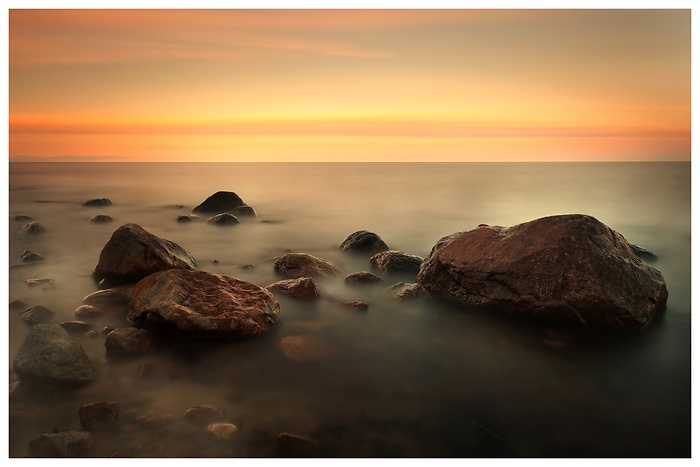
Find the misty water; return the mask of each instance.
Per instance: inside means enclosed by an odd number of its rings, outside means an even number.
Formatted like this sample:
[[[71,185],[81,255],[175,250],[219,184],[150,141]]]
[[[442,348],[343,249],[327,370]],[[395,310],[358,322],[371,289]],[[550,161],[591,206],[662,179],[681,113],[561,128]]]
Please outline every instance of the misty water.
[[[53,430],[81,430],[78,413],[80,405],[105,399],[120,402],[121,429],[97,435],[88,456],[180,457],[279,456],[277,436],[284,431],[318,440],[320,455],[348,457],[567,457],[669,457],[690,455],[691,394],[690,163],[466,163],[462,164],[260,163],[9,163],[9,215],[29,215],[47,229],[39,236],[19,232],[26,221],[9,220],[9,298],[54,310],[53,324],[72,319],[84,296],[99,289],[91,277],[102,248],[119,225],[134,223],[189,250],[200,269],[265,286],[281,279],[273,270],[274,258],[289,251],[308,253],[332,261],[344,271],[338,278],[317,280],[323,298],[311,303],[278,296],[282,317],[269,333],[241,342],[181,342],[166,344],[153,353],[119,362],[107,360],[103,338],[76,337],[100,373],[97,382],[78,390],[26,396],[10,403],[10,410],[20,414],[9,425],[9,457],[26,456],[29,440]],[[370,229],[393,249],[425,257],[440,237],[486,224],[508,226],[553,214],[579,213],[591,215],[659,256],[652,265],[663,273],[669,292],[667,311],[639,334],[612,336],[575,334],[427,299],[399,302],[379,287],[348,287],[343,280],[348,273],[371,269],[367,258],[343,253],[336,248],[352,232]],[[130,409],[158,408],[171,414],[176,423],[190,406],[203,403],[218,405],[239,431],[234,441],[222,445],[203,435],[181,436],[166,426],[142,427],[125,416]],[[206,216],[187,224],[175,220],[219,190],[234,191],[259,214],[257,218],[241,218],[241,224],[222,228],[206,223]],[[8,340],[10,383],[16,380],[11,364],[30,328],[15,310],[10,310]],[[317,344],[311,354],[285,354],[281,339],[298,335]],[[95,328],[130,326],[125,316],[91,321]],[[363,300],[370,305],[366,312],[343,310],[335,304],[345,300]],[[25,249],[45,256],[42,263],[17,266]],[[54,288],[28,287],[27,278],[52,278]],[[99,208],[83,207],[85,200],[108,197],[113,205]],[[138,374],[147,363],[159,376],[146,384]],[[114,222],[99,225],[89,221],[95,214],[108,214]]]

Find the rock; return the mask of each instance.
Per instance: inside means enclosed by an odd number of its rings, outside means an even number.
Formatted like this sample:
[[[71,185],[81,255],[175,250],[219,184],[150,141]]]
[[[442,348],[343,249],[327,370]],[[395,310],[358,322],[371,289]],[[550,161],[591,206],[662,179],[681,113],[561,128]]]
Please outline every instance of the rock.
[[[207,426],[207,430],[214,438],[219,440],[226,441],[231,440],[235,436],[239,429],[233,424],[229,423],[214,423]]]
[[[177,218],[177,222],[184,223],[188,222],[192,222],[195,216],[183,215],[178,215]]]
[[[118,287],[100,290],[92,293],[86,296],[82,300],[84,304],[91,305],[98,307],[111,306],[128,305],[130,299],[134,288],[133,286],[121,286],[123,287]]]
[[[39,324],[43,324],[48,322],[52,319],[55,314],[55,312],[45,307],[40,305],[36,305],[20,313],[20,318],[27,323],[31,325]]]
[[[632,250],[636,256],[644,260],[651,261],[658,259],[656,254],[642,247],[635,244],[629,244]]]
[[[23,310],[27,309],[28,305],[24,300],[18,300],[20,299],[16,300],[13,300],[13,301],[9,303],[9,309],[12,310]]]
[[[156,272],[171,269],[196,269],[196,263],[191,254],[175,243],[158,237],[148,232],[137,224],[129,223],[118,228],[100,253],[98,264],[92,274],[95,281],[99,282],[104,279],[113,284],[134,283],[147,276]]]
[[[80,423],[83,429],[90,431],[94,431],[114,429],[118,427],[120,423],[119,417],[120,405],[117,401],[109,400],[103,400],[81,405],[78,412]]]
[[[366,302],[358,301],[346,301],[337,303],[340,308],[359,311],[365,311],[368,309],[368,305]]]
[[[34,219],[30,216],[24,215],[13,215],[11,218],[11,220],[24,222],[33,220]]]
[[[83,203],[83,206],[90,207],[99,207],[112,205],[112,201],[106,198],[97,198],[95,199],[91,199]]]
[[[28,447],[27,457],[40,458],[66,458],[83,457],[92,445],[92,436],[89,432],[79,431],[65,431],[67,432],[49,433],[45,433],[30,441]]]
[[[91,218],[90,217],[90,222],[97,223],[108,223],[113,221],[112,217],[108,215],[100,214],[101,215],[96,215]]]
[[[235,278],[201,271],[177,270],[170,270],[154,274],[139,282],[133,292],[129,306],[129,320],[137,326],[147,328],[167,335],[210,338],[249,337],[265,332],[280,319],[280,307],[271,292],[255,285]]]
[[[282,338],[278,344],[287,359],[298,362],[322,360],[334,355],[335,351],[333,347],[323,340],[317,338],[309,335],[295,335]]]
[[[498,310],[514,315],[529,317],[551,324],[590,328],[637,329],[649,323],[655,313],[664,309],[668,294],[665,282],[660,272],[639,259],[623,236],[592,217],[578,214],[546,217],[511,227],[488,226],[447,236],[437,243],[421,268],[417,281],[434,297],[445,297],[473,307]]]
[[[110,332],[114,330],[114,328],[110,326],[103,326],[101,329],[100,327],[99,334],[102,336],[106,337]]]
[[[282,455],[293,456],[307,456],[313,454],[318,451],[319,446],[318,442],[310,438],[300,435],[283,432],[279,434],[278,439],[279,447]]]
[[[85,353],[81,345],[70,337],[68,333],[59,325],[37,324],[29,331],[13,362],[13,369],[21,381],[33,383],[54,385],[62,387],[77,387],[87,385],[98,377],[97,371]]]
[[[33,221],[28,223],[21,227],[20,231],[23,233],[30,234],[37,234],[45,232],[46,229],[38,222],[37,221]]]
[[[151,428],[160,427],[167,424],[173,420],[173,415],[165,410],[158,408],[135,408],[127,411],[126,416],[132,421],[140,425]]]
[[[229,213],[220,213],[208,219],[207,223],[211,224],[224,226],[225,225],[235,225],[240,223],[237,217]]]
[[[273,267],[276,272],[292,278],[306,277],[323,278],[331,277],[340,274],[341,270],[331,262],[305,253],[288,253],[276,259]]]
[[[370,259],[370,264],[373,270],[378,272],[384,276],[415,276],[418,274],[423,258],[405,253],[401,251],[393,250],[389,250],[375,254]]]
[[[302,277],[301,278],[291,279],[279,281],[267,286],[266,289],[267,289],[274,293],[279,292],[294,298],[303,299],[315,299],[320,297],[320,292],[312,277]]]
[[[94,340],[98,339],[100,338],[100,334],[97,332],[91,329],[84,334],[84,337]]]
[[[345,278],[344,282],[349,285],[362,285],[366,284],[375,285],[385,285],[385,279],[379,276],[367,271],[361,271],[359,272],[351,273]]]
[[[59,324],[64,329],[70,334],[74,334],[85,335],[89,331],[93,330],[93,325],[89,323],[86,323],[82,321],[65,321]]]
[[[390,249],[387,245],[376,233],[365,230],[360,230],[349,235],[338,247],[339,250],[360,253],[376,253]]]
[[[21,258],[23,263],[27,263],[44,261],[45,259],[43,256],[37,253],[30,250],[25,250]]]
[[[74,310],[74,314],[77,318],[86,319],[94,319],[104,317],[114,317],[124,315],[126,314],[126,311],[121,311],[117,309],[104,307],[99,307],[91,305],[81,305]]]
[[[53,289],[55,287],[55,283],[53,279],[47,278],[31,278],[24,281],[27,286],[32,287],[40,287],[45,290]]]
[[[106,336],[105,343],[106,354],[111,357],[127,357],[143,355],[153,350],[156,346],[155,336],[148,330],[129,327],[115,329]]]
[[[190,420],[204,424],[211,423],[221,419],[224,414],[223,410],[217,406],[212,404],[196,404],[191,407],[185,412],[185,416]]]
[[[235,208],[232,212],[235,216],[240,217],[256,217],[257,215],[255,210],[250,206],[245,205],[243,206],[239,206]]]
[[[387,288],[386,291],[392,294],[396,299],[401,300],[424,298],[428,298],[431,296],[424,287],[417,283],[413,283],[399,282]]]
[[[245,204],[241,198],[236,193],[227,191],[220,191],[210,196],[203,202],[194,208],[192,212],[195,213],[222,213],[231,211],[240,206],[244,206]]]

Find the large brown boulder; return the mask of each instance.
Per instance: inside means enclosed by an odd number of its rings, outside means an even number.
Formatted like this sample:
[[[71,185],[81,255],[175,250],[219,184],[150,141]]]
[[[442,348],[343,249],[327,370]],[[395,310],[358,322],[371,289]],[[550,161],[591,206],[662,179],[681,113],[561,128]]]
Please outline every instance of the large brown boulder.
[[[156,273],[140,281],[133,291],[129,306],[129,320],[137,326],[147,328],[162,334],[187,337],[220,338],[243,336],[254,336],[267,330],[280,319],[280,307],[271,292],[255,285],[235,278],[201,271],[179,270],[174,269]]]
[[[98,282],[106,279],[110,284],[134,283],[153,273],[170,269],[193,269],[197,268],[195,260],[189,252],[173,242],[156,236],[147,231],[137,224],[129,223],[118,228],[100,253],[98,264],[92,274],[93,278]]]
[[[213,214],[228,212],[233,210],[241,206],[247,206],[243,201],[236,193],[227,191],[219,191],[210,196],[204,201],[192,210],[193,213],[215,213]]]
[[[471,231],[456,233],[440,240],[423,263],[417,281],[434,297],[442,296],[470,306],[498,310],[511,314],[536,318],[545,322],[577,327],[622,329],[643,327],[665,306],[668,294],[665,282],[660,272],[639,259],[623,236],[592,217],[585,215],[573,214],[547,217],[506,228],[498,226],[481,226]]]

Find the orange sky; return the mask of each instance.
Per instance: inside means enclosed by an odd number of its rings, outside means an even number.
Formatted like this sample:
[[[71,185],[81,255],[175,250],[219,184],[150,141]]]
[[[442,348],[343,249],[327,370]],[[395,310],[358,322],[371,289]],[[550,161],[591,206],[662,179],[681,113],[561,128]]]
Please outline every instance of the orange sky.
[[[263,161],[330,160],[417,161],[690,160],[691,110],[690,10],[461,10],[9,10],[9,159],[164,161]]]

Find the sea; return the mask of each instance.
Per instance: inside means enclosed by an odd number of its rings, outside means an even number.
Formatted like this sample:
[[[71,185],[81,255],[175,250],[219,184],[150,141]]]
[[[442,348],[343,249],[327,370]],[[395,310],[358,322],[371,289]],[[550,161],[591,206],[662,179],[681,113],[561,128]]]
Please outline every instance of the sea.
[[[190,251],[200,270],[234,277],[263,287],[281,279],[272,268],[275,258],[289,252],[304,252],[331,261],[344,272],[339,277],[316,280],[322,298],[311,302],[280,296],[281,320],[267,333],[244,341],[174,341],[146,354],[117,362],[107,358],[103,338],[76,337],[100,374],[95,382],[81,389],[20,397],[9,402],[9,457],[26,457],[30,441],[45,433],[82,430],[77,411],[84,404],[106,399],[120,403],[120,428],[96,434],[86,457],[251,458],[295,455],[337,458],[569,458],[573,457],[632,458],[690,457],[691,453],[691,167],[689,162],[560,163],[8,163],[8,301],[20,300],[55,311],[50,323],[72,321],[85,296],[99,289],[91,276],[102,249],[118,227],[131,222]],[[425,258],[442,237],[484,224],[510,226],[553,214],[589,214],[657,256],[651,264],[663,273],[669,293],[666,311],[638,334],[575,333],[433,299],[398,300],[381,287],[350,287],[343,282],[346,274],[370,269],[368,258],[341,252],[337,246],[351,233],[366,229],[379,235],[390,248]],[[258,214],[233,226],[212,226],[203,214],[188,223],[176,221],[217,191],[234,191]],[[239,429],[227,442],[185,426],[185,412],[196,404],[213,404],[222,410],[221,420]],[[31,327],[19,317],[22,310],[9,310],[7,339],[9,384],[17,381],[12,362]],[[125,315],[90,321],[95,330],[131,326]],[[139,424],[131,414],[152,410],[170,415],[165,423]],[[309,439],[302,454],[279,443],[281,432]],[[29,216],[46,228],[42,234],[26,235],[16,215]],[[367,311],[342,309],[337,304],[350,299],[367,302]],[[44,256],[42,263],[21,264],[25,249]],[[53,278],[53,287],[29,287],[25,279]],[[110,198],[110,206],[88,208],[82,204],[93,198]],[[111,216],[112,223],[90,222],[97,213]],[[144,382],[145,368],[157,376]]]

